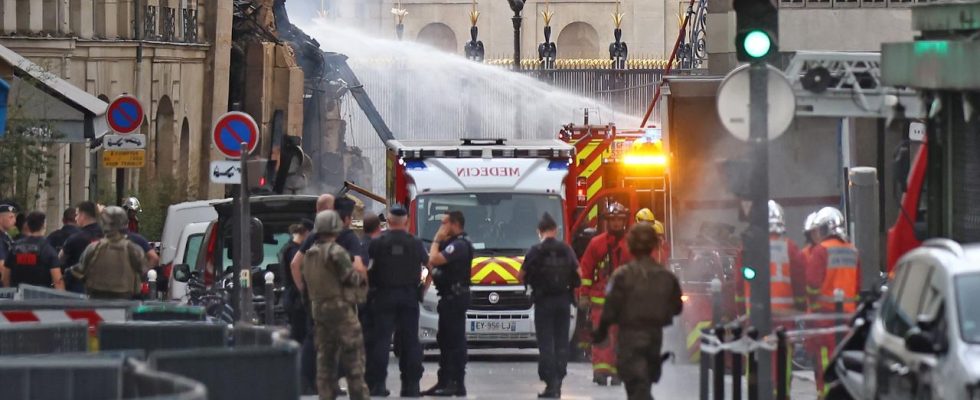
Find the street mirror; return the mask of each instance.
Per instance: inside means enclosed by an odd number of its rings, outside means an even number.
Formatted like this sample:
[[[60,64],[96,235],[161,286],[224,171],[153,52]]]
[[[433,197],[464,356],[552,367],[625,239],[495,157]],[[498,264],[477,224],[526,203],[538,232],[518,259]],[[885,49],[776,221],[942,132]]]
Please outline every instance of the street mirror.
[[[916,353],[935,353],[936,351],[932,339],[925,333],[916,328],[909,331],[905,338],[905,346],[908,351]]]
[[[189,281],[191,274],[190,268],[188,264],[178,264],[173,267],[173,275],[175,280],[179,282],[185,283]]]

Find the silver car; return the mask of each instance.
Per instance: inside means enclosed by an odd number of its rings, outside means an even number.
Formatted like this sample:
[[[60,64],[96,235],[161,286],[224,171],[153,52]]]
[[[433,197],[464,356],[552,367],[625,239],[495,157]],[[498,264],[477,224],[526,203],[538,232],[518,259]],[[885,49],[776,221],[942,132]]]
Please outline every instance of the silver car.
[[[871,328],[864,362],[866,399],[980,399],[980,245],[960,245],[947,239],[932,239],[903,257],[897,265],[895,277],[882,301],[879,315]]]

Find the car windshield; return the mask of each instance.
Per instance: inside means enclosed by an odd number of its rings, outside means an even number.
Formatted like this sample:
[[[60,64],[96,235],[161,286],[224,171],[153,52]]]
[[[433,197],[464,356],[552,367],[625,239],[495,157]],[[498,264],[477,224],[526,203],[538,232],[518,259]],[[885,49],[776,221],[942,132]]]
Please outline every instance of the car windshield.
[[[954,282],[956,295],[960,333],[964,341],[973,344],[980,344],[980,307],[975,307],[980,301],[980,273],[972,273],[956,277]]]
[[[560,238],[564,230],[561,197],[556,195],[496,193],[470,193],[468,194],[437,194],[420,196],[417,203],[418,229],[421,238],[431,240],[441,225],[441,219],[446,212],[456,210],[461,211],[465,218],[465,229],[477,252],[482,253],[506,252],[520,255],[539,240],[537,233],[537,222],[546,211],[557,221]]]
[[[263,249],[264,256],[262,264],[256,267],[262,270],[267,270],[270,264],[279,264],[279,252],[291,239],[290,233],[276,233],[271,236],[276,243],[271,243],[267,242],[263,244],[264,250]],[[223,266],[230,266],[233,264],[230,258],[230,251],[223,251]]]
[[[186,248],[182,262],[184,264],[191,264],[197,259],[201,246],[203,240],[204,234],[194,234],[189,236],[187,241]]]

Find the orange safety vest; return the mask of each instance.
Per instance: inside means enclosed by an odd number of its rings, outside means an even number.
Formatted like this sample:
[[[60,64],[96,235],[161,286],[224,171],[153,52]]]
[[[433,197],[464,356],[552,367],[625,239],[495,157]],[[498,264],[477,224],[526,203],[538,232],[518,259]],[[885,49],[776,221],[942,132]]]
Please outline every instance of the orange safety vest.
[[[790,262],[788,241],[783,238],[770,238],[770,309],[774,312],[784,313],[794,311],[794,306],[793,292],[790,268]],[[747,314],[750,308],[751,294],[750,282],[744,282],[744,289],[745,295],[744,300]]]
[[[856,248],[851,244],[835,238],[831,238],[823,241],[820,245],[827,249],[827,259],[826,274],[817,300],[819,308],[826,313],[835,311],[835,292],[838,288],[843,291],[844,297],[843,307],[845,312],[852,312],[856,310],[858,277],[858,253]]]

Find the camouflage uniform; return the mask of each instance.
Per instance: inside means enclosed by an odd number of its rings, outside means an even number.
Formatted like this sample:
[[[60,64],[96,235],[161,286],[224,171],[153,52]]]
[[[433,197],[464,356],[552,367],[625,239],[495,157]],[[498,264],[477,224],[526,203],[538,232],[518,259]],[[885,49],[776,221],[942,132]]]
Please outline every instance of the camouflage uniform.
[[[663,266],[647,256],[633,261],[613,272],[597,336],[603,339],[610,325],[619,325],[617,356],[617,365],[619,376],[624,382],[629,399],[651,399],[651,385],[659,380],[661,373],[663,328],[671,324],[673,316],[680,314],[682,309],[681,290],[677,278]]]
[[[310,298],[312,315],[315,325],[315,342],[317,350],[317,385],[320,400],[332,400],[336,398],[338,387],[338,365],[347,372],[347,381],[351,399],[368,399],[368,389],[364,380],[365,366],[365,352],[362,332],[356,309],[356,301],[351,294],[351,289],[361,283],[358,275],[354,270],[348,254],[342,247],[331,241],[320,241],[306,253],[302,267],[303,277],[307,285]]]

